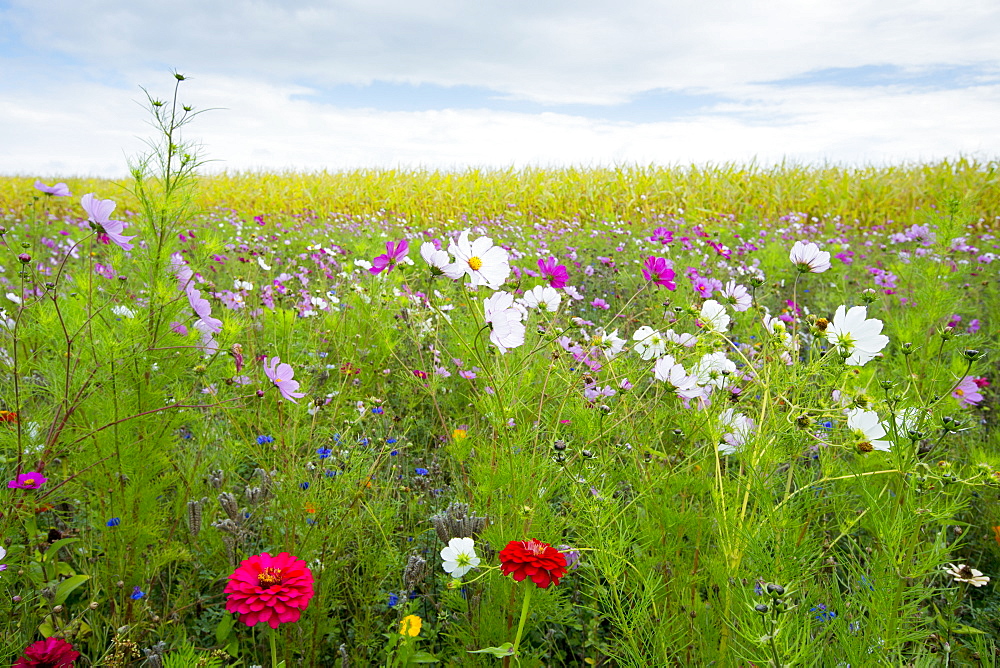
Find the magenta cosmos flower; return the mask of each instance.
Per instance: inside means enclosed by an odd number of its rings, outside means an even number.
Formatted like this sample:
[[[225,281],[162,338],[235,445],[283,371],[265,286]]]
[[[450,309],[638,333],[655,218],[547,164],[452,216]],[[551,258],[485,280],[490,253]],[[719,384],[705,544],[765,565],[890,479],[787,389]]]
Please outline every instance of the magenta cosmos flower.
[[[408,240],[404,239],[396,243],[390,241],[386,242],[386,254],[380,255],[374,258],[369,272],[376,275],[384,271],[389,271],[398,264],[401,260],[407,256],[409,249]]]
[[[126,236],[122,234],[125,224],[121,221],[110,220],[110,216],[116,207],[116,203],[112,200],[102,200],[97,198],[89,192],[81,198],[81,205],[88,214],[90,221],[98,227],[100,232],[107,236],[114,243],[126,251],[132,250],[133,246],[130,242],[135,236]]]
[[[279,390],[282,396],[293,403],[297,403],[296,398],[303,398],[305,394],[297,391],[299,387],[299,382],[293,380],[294,372],[291,366],[286,363],[281,363],[278,357],[271,358],[270,361],[265,356],[264,361],[264,370],[265,374]]]
[[[648,256],[642,269],[642,274],[646,280],[665,287],[669,290],[676,290],[676,285],[673,279],[675,275],[670,263],[667,259],[660,257]]]
[[[961,405],[975,406],[979,404],[984,398],[980,391],[980,385],[976,381],[977,379],[971,376],[965,376],[953,391],[952,396],[958,400]]]
[[[224,592],[229,594],[225,608],[230,612],[239,614],[241,621],[251,627],[262,621],[275,629],[281,624],[297,621],[313,596],[313,575],[304,561],[284,552],[273,557],[267,552],[245,559],[231,576]]]
[[[539,259],[538,264],[541,273],[549,282],[551,288],[562,288],[568,283],[568,271],[564,265],[557,265],[557,259],[550,256],[547,260]]]
[[[51,196],[70,196],[71,194],[69,189],[66,183],[60,182],[50,187],[39,180],[34,183],[35,188],[40,191]]]
[[[13,489],[38,489],[43,484],[49,480],[40,473],[33,471],[17,475],[14,479],[9,481],[7,487]]]

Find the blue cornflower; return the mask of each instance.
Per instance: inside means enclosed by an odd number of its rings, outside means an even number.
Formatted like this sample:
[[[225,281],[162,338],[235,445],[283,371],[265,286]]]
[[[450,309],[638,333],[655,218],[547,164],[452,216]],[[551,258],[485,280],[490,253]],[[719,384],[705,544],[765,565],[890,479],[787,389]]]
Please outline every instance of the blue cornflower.
[[[119,526],[121,522],[120,518],[116,517],[110,519],[105,523],[109,527],[114,527]]]
[[[371,412],[374,414],[383,414],[384,412],[383,408],[379,406],[378,406],[371,408]]]
[[[334,477],[338,475],[341,475],[342,472],[337,470],[329,470],[329,469],[324,472],[326,477]]]
[[[821,423],[819,425],[828,430],[834,429],[833,428],[833,422],[829,420],[828,420]]]
[[[370,440],[366,437],[362,437],[364,438],[359,439],[358,443],[361,445],[368,445]]]
[[[822,622],[826,622],[836,618],[837,614],[835,611],[828,611],[826,604],[821,603],[810,609],[810,612],[817,612],[818,614],[814,615],[814,618]]]
[[[386,439],[387,444],[394,444],[398,441],[397,440],[396,438],[391,438],[391,437]]]
[[[391,608],[398,604],[399,599],[397,594],[393,594],[395,593],[390,593],[388,599],[388,606]]]
[[[308,482],[304,482],[300,483],[300,489],[306,490],[310,487],[310,483]]]
[[[397,450],[393,450],[389,452],[390,456],[397,456],[399,451]]]
[[[261,435],[256,438],[256,442],[260,445],[273,442],[274,438],[269,435]]]
[[[134,588],[130,598],[134,600],[138,600],[146,596],[145,592],[141,591],[140,587],[137,584]]]
[[[416,475],[425,476],[429,474],[429,473],[428,469],[419,467],[418,466],[415,470]]]
[[[320,459],[324,459],[330,457],[332,453],[332,449],[324,447],[320,447],[316,451],[320,458]]]

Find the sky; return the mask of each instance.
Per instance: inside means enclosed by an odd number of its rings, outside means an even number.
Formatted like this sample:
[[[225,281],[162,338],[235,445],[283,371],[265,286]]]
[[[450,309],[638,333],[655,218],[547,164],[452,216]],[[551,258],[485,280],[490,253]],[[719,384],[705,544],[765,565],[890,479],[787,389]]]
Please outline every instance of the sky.
[[[184,130],[183,139],[199,144],[206,171],[408,168],[462,171],[471,168],[649,165],[788,164],[870,166],[967,157],[989,162],[1000,157],[1000,6],[996,0],[572,0],[0,0],[0,175],[123,177],[152,134],[144,89],[156,99],[172,99],[176,72],[183,74],[178,100],[202,112]]]

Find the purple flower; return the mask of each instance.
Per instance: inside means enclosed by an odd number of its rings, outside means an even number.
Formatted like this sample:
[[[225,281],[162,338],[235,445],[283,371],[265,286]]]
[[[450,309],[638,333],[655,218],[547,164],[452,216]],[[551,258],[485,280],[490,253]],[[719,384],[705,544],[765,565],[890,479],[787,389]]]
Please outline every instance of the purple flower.
[[[549,283],[552,288],[562,288],[568,283],[568,272],[565,266],[556,264],[556,258],[551,256],[546,260],[538,259],[538,265],[542,275],[548,279]]]
[[[125,224],[121,221],[114,221],[109,219],[117,204],[112,200],[98,200],[93,194],[89,193],[82,197],[81,205],[88,214],[90,220],[98,229],[102,233],[113,242],[124,250],[128,251],[132,249],[133,245],[130,241],[135,235],[128,237],[122,235]]]
[[[595,298],[591,303],[590,301],[590,306],[604,310],[609,310],[610,306],[606,301],[601,298]]]
[[[146,593],[141,590],[140,586],[136,585],[134,588],[130,598],[134,600],[139,600],[146,596]]]
[[[377,275],[383,271],[390,271],[397,264],[408,254],[409,246],[407,239],[403,239],[397,243],[390,241],[386,242],[387,253],[376,257],[372,261],[372,267],[368,270],[372,275]]]
[[[673,231],[663,227],[657,227],[653,231],[650,241],[658,241],[663,245],[669,244],[673,239]]]
[[[38,190],[51,196],[70,196],[71,194],[68,187],[65,183],[61,182],[50,187],[39,180],[34,183],[34,187]]]
[[[973,376],[965,376],[959,383],[957,387],[953,390],[952,395],[955,398],[963,405],[975,406],[982,401],[984,397],[980,392],[980,387]]]
[[[270,358],[270,362],[265,356],[264,361],[264,370],[265,374],[279,390],[282,396],[293,403],[297,403],[296,398],[303,398],[305,394],[297,391],[299,387],[299,383],[293,379],[294,372],[291,366],[286,363],[281,363],[278,357]]]
[[[646,260],[642,271],[643,277],[648,281],[665,287],[669,290],[676,290],[676,285],[673,280],[675,273],[667,259],[661,257],[649,256]]]
[[[15,489],[37,489],[48,480],[39,472],[32,471],[18,475],[13,479],[8,482],[8,488]]]

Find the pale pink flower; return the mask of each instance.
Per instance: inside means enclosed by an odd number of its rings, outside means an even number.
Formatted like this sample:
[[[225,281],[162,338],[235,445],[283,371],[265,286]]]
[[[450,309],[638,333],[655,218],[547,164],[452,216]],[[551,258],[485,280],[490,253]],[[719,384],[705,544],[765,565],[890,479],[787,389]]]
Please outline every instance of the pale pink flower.
[[[299,387],[299,383],[293,379],[294,371],[290,365],[286,363],[281,363],[278,357],[270,358],[270,362],[265,356],[264,361],[264,370],[265,374],[279,390],[279,391],[284,398],[295,403],[295,399],[305,397],[304,393],[297,392]]]
[[[790,260],[801,272],[822,273],[831,268],[830,257],[830,253],[825,251],[821,251],[815,243],[809,242],[796,241],[790,252]]]
[[[122,234],[125,224],[121,221],[114,221],[109,218],[116,207],[116,203],[112,200],[98,200],[93,194],[89,193],[82,197],[81,205],[88,214],[91,222],[95,225],[99,232],[105,235],[118,246],[127,251],[132,250],[133,245],[130,241],[135,235],[126,237]]]

